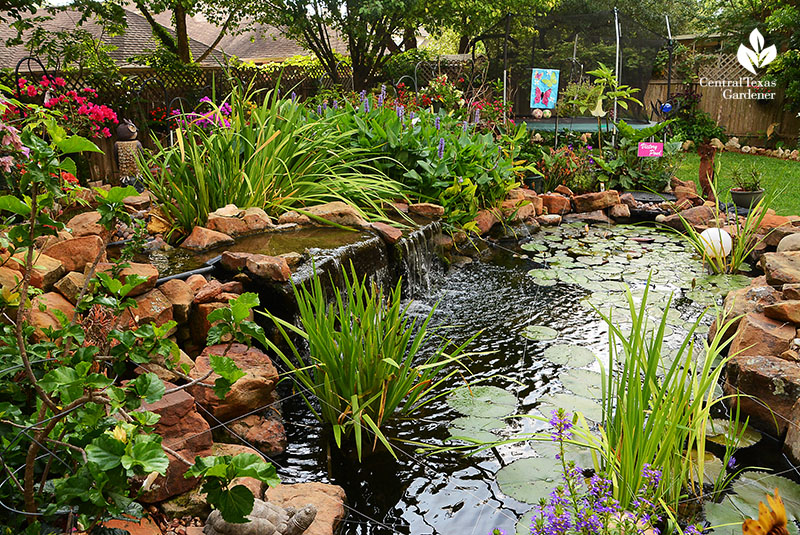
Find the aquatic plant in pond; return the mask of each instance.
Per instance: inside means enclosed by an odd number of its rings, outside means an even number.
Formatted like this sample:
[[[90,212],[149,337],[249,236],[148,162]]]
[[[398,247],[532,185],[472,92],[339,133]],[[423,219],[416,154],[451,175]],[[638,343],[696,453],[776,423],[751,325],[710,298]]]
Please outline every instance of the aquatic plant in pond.
[[[302,396],[317,419],[331,426],[337,446],[342,447],[344,440],[352,437],[360,460],[365,443],[376,446],[379,441],[394,454],[393,449],[383,431],[384,424],[395,418],[412,414],[446,392],[440,391],[447,380],[464,368],[460,361],[465,355],[465,347],[475,339],[477,333],[459,346],[444,340],[429,355],[423,355],[420,348],[432,334],[428,328],[435,307],[420,324],[408,314],[408,305],[401,305],[401,280],[388,295],[373,283],[358,278],[351,263],[349,272],[343,268],[344,290],[334,286],[333,295],[327,296],[317,273],[306,286],[293,288],[299,311],[301,328],[268,313],[289,347],[289,355],[263,336],[260,341],[271,348],[291,371],[293,377],[304,389]],[[309,356],[302,355],[293,339],[298,336],[308,344]]]

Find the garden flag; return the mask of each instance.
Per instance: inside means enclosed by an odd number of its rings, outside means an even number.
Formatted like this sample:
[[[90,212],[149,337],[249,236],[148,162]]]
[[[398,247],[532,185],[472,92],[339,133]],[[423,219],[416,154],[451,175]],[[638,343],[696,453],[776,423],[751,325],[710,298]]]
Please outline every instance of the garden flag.
[[[531,104],[531,108],[550,109],[554,109],[558,95],[559,75],[560,71],[552,69],[539,69],[533,68],[532,73]]]

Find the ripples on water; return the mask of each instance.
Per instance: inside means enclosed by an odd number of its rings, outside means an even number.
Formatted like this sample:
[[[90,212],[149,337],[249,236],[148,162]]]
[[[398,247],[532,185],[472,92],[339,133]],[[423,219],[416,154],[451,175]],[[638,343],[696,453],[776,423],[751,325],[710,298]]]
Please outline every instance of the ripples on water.
[[[531,506],[504,496],[494,481],[494,474],[502,465],[490,451],[467,459],[453,453],[426,457],[405,446],[397,461],[387,454],[368,455],[362,463],[333,449],[329,457],[319,424],[310,417],[307,409],[297,397],[283,404],[289,442],[288,454],[279,460],[281,476],[285,482],[324,481],[343,486],[353,509],[344,527],[344,534],[382,534],[387,533],[484,535],[496,526],[514,534],[516,521]],[[437,302],[433,324],[447,329],[448,336],[458,343],[478,331],[484,331],[469,350],[488,353],[468,363],[475,379],[494,377],[485,383],[501,387],[517,395],[520,412],[535,411],[540,396],[564,390],[556,378],[559,367],[542,358],[547,342],[531,341],[519,335],[526,325],[546,325],[559,331],[559,343],[575,343],[592,349],[598,356],[607,355],[607,331],[601,319],[579,302],[591,292],[577,285],[538,286],[526,272],[537,265],[518,256],[498,252],[485,262],[475,262],[449,272],[424,298],[414,301],[409,310],[422,319]],[[447,424],[458,416],[442,399],[429,406],[416,420],[396,423],[386,433],[404,439],[440,444],[448,437]],[[506,464],[529,453],[524,444],[502,447],[497,452]],[[686,319],[695,319],[703,308],[681,299],[676,304]],[[533,430],[534,423],[511,423],[505,433]]]

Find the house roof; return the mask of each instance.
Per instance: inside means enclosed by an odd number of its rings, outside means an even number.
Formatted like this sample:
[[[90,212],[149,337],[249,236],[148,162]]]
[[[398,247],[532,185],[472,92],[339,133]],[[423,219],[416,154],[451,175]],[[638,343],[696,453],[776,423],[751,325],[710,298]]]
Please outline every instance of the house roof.
[[[83,23],[80,28],[88,32],[95,38],[115,48],[108,54],[121,68],[138,67],[129,61],[132,57],[157,48],[157,44],[153,36],[151,26],[141,14],[129,9],[125,9],[127,27],[124,33],[119,35],[108,35],[101,25],[91,20]],[[51,19],[38,24],[48,32],[67,31],[74,30],[78,25],[81,15],[78,11],[66,10],[55,13]],[[20,61],[31,54],[22,44],[6,48],[0,56],[0,68],[14,68]],[[194,57],[200,57],[210,46],[204,41],[194,37],[190,28],[189,46]],[[16,37],[17,31],[4,23],[0,28],[0,42],[4,43],[9,39]],[[224,55],[216,48],[201,64],[206,65],[215,65],[224,59]],[[157,21],[173,35],[175,35],[169,24]],[[24,42],[29,30],[23,33]]]

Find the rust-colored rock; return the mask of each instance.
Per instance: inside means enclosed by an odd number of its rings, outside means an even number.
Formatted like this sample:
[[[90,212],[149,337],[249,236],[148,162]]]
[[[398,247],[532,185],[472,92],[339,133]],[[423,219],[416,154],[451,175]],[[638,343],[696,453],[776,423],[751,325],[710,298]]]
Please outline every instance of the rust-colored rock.
[[[67,322],[73,319],[75,312],[75,307],[60,294],[56,292],[48,292],[34,297],[31,302],[31,308],[27,312],[27,317],[32,326],[36,327],[38,336],[42,336],[42,330],[46,328],[59,328],[65,326],[55,311],[65,315]]]
[[[332,535],[337,532],[337,528],[346,515],[345,507],[346,497],[344,490],[340,486],[314,482],[309,483],[283,484],[267,489],[264,500],[283,507],[292,506],[299,509],[310,503],[317,508],[316,518],[304,535]]]
[[[608,214],[612,219],[617,220],[626,220],[630,218],[630,209],[628,205],[621,203],[622,204],[617,204],[609,208]]]
[[[208,282],[204,276],[200,274],[196,274],[189,276],[186,280],[187,285],[191,288],[194,293],[195,293]]]
[[[75,216],[66,223],[66,226],[74,237],[90,236],[93,235],[101,237],[103,241],[107,241],[112,233],[100,224],[101,214],[95,211],[90,211]]]
[[[776,356],[789,349],[792,341],[796,335],[796,329],[793,325],[767,318],[763,313],[750,312],[742,318],[730,346],[729,351],[731,355],[767,355]]]
[[[512,223],[518,223],[535,217],[535,207],[530,203],[523,199],[506,199],[501,205],[500,209],[503,216],[506,220]]]
[[[779,321],[800,324],[800,300],[788,300],[772,304],[764,307],[764,313],[766,316]]]
[[[788,361],[775,356],[747,355],[749,356],[735,356],[726,364],[726,379],[723,388],[726,395],[743,394],[737,398],[742,413],[741,418],[749,416],[751,425],[776,435],[784,431],[787,427],[793,406],[800,396],[800,367],[797,363]],[[770,410],[774,412],[774,417]]]
[[[98,236],[92,235],[69,239],[46,247],[42,252],[47,255],[62,262],[66,271],[79,271],[83,272],[87,264],[92,264],[99,255],[101,263],[106,261],[105,246],[103,240]]]
[[[199,304],[212,302],[217,300],[217,296],[223,292],[223,284],[217,280],[211,280],[195,292],[194,299],[194,303]]]
[[[776,286],[781,286],[785,284],[793,284],[800,283],[800,251],[788,251],[779,253],[765,253],[760,260],[760,265],[765,274],[767,282],[771,285]]]
[[[574,196],[572,199],[576,212],[591,212],[605,209],[620,203],[619,193],[615,190],[608,190],[604,191],[588,193]]]
[[[135,298],[137,304],[124,312],[121,320],[121,324],[140,325],[148,323],[152,323],[158,326],[163,325],[173,319],[173,309],[172,304],[166,296],[158,289],[154,289]]]
[[[280,282],[284,282],[289,280],[291,276],[291,271],[288,264],[284,258],[258,254],[253,254],[247,259],[246,264],[247,270],[255,276]]]
[[[231,271],[240,271],[246,268],[247,259],[253,254],[251,253],[226,251],[221,255],[220,264],[224,269]]]
[[[377,232],[386,243],[391,245],[399,242],[402,237],[402,230],[382,222],[373,222],[370,227]]]
[[[214,393],[212,388],[197,384],[189,388],[197,401],[217,418],[223,421],[243,415],[267,405],[278,379],[278,374],[270,358],[257,348],[249,348],[243,344],[233,343],[227,353],[228,343],[207,347],[195,361],[195,367],[189,374],[194,378],[202,377],[211,370],[210,363],[210,355],[229,356],[246,375],[236,382],[222,401]],[[213,373],[204,383],[213,384],[218,376]]]
[[[162,532],[156,522],[148,516],[146,516],[139,520],[132,519],[128,520],[118,519],[114,519],[103,522],[103,526],[110,530],[122,530],[126,531],[131,535],[162,535]]]
[[[189,317],[190,308],[194,298],[194,292],[187,282],[179,279],[172,279],[162,284],[158,288],[164,295],[172,305],[173,313],[173,317],[177,322],[182,323],[187,322]]]
[[[231,204],[210,213],[206,224],[206,228],[231,236],[237,236],[255,233],[263,231],[273,226],[272,221],[263,209],[255,207],[244,209],[240,209]]]
[[[23,276],[20,272],[4,266],[0,266],[0,287],[9,290],[16,288],[18,290],[22,282]]]
[[[255,446],[267,456],[274,456],[284,453],[288,444],[284,426],[279,417],[265,417],[259,414],[252,414],[231,423],[229,427],[233,433],[242,437],[249,443]],[[231,437],[235,440],[235,436]]]
[[[320,205],[308,207],[304,211],[311,216],[340,225],[356,227],[364,227],[368,226],[367,222],[364,220],[358,210],[349,204],[340,201],[336,201]],[[325,223],[312,217],[313,223]]]
[[[763,312],[763,306],[774,303],[780,299],[780,293],[766,283],[766,279],[762,276],[752,280],[750,286],[729,292],[724,301],[723,309],[726,319],[730,324],[726,332],[723,336],[726,340],[731,338],[735,335],[742,317],[750,312]],[[716,331],[716,320],[709,334],[709,338],[713,337]]]
[[[45,291],[52,289],[55,283],[65,275],[65,269],[63,263],[59,260],[37,251],[33,253],[33,267],[30,279],[31,285]],[[17,253],[13,258],[6,262],[5,267],[19,271],[23,276],[26,270],[25,268],[27,261],[27,253]]]
[[[685,228],[680,217],[682,217],[691,225],[696,228],[710,226],[715,220],[715,211],[709,206],[702,205],[700,206],[692,207],[685,209],[678,214],[674,214],[666,217],[663,221],[664,224],[678,230],[684,230]]]
[[[562,216],[555,214],[546,214],[537,217],[536,220],[540,225],[545,226],[556,226],[561,224],[562,220]]]
[[[620,202],[630,208],[636,208],[639,204],[631,193],[625,193],[620,196]]]
[[[783,299],[790,300],[800,300],[800,283],[796,283],[794,284],[784,284],[782,288],[782,295]]]
[[[571,206],[570,199],[559,194],[543,194],[538,196],[542,201],[543,205],[543,209],[548,214],[562,215],[571,212]]]
[[[555,188],[554,192],[557,193],[570,197],[574,196],[574,192],[569,188],[562,184],[560,184]]]
[[[225,245],[229,245],[234,243],[234,239],[230,236],[204,227],[197,226],[193,230],[191,234],[181,243],[180,247],[197,251],[203,251],[218,247]]]
[[[149,209],[151,204],[151,198],[149,193],[146,192],[140,195],[126,197],[123,201],[124,205],[128,208],[134,211],[143,211]]]
[[[134,287],[128,295],[129,297],[133,297],[141,295],[151,290],[155,287],[159,274],[157,268],[150,264],[129,262],[129,266],[120,271],[119,280],[125,283],[127,276],[134,275],[144,278],[144,281]],[[104,272],[111,274],[114,264],[108,263],[99,263],[96,270],[97,273]]]
[[[190,315],[189,325],[193,340],[203,345],[207,339],[207,335],[212,325],[208,320],[207,316],[213,311],[219,308],[223,308],[226,304],[215,302],[211,302],[193,306]]]
[[[445,211],[443,206],[431,203],[417,203],[409,205],[409,213],[412,214],[421,216],[429,219],[436,220],[444,216]]]
[[[86,277],[83,273],[77,272],[69,272],[60,280],[54,285],[55,289],[73,305],[77,304],[77,297],[84,286],[86,281]]]
[[[293,211],[289,211],[282,214],[279,217],[277,221],[279,225],[289,224],[304,225],[309,225],[314,222],[306,215]]]
[[[152,404],[143,403],[142,409],[156,413],[161,417],[155,427],[155,432],[162,437],[162,443],[176,452],[184,458],[192,462],[196,456],[208,456],[212,454],[212,436],[209,424],[197,411],[194,398],[184,390],[167,394],[160,400]],[[140,497],[146,503],[155,503],[183,493],[199,485],[200,480],[196,478],[187,479],[183,476],[189,466],[168,453],[169,463],[166,475],[157,477],[150,490]],[[167,390],[175,386],[167,384]]]
[[[478,228],[481,236],[488,233],[494,225],[500,222],[494,212],[489,210],[484,209],[479,211],[476,216],[474,220]]]

